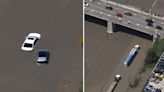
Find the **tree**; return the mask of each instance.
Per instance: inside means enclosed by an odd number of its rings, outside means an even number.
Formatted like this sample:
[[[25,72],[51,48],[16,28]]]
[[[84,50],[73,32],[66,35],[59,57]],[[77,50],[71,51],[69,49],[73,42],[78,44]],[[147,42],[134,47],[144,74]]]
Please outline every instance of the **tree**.
[[[157,63],[158,59],[158,55],[157,57],[156,53],[154,49],[149,49],[147,53],[147,58],[146,56],[145,64],[149,64],[148,65]]]

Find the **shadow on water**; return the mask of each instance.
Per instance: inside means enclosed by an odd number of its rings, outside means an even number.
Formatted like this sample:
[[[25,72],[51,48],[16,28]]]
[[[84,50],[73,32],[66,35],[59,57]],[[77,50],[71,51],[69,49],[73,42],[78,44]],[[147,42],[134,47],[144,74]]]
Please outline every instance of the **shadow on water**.
[[[129,28],[116,24],[112,24],[113,28],[113,31],[116,32],[123,32],[134,35],[140,37],[150,40],[153,40],[153,37],[147,34],[137,31],[133,29]],[[108,21],[104,20],[94,17],[87,15],[85,15],[85,20],[87,21],[101,25],[105,27],[107,27],[107,22]]]
[[[144,38],[148,40],[153,40],[153,37],[145,33],[143,33],[139,31],[129,28],[116,24],[113,24],[113,28],[114,32],[123,32],[134,35],[139,37]]]
[[[101,25],[107,27],[107,21],[94,17],[87,15],[85,15],[85,20],[93,23]]]

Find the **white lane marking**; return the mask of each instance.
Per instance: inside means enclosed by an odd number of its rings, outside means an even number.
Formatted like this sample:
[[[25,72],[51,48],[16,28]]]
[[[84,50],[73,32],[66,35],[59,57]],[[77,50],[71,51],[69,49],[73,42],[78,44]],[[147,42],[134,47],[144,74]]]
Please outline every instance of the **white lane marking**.
[[[138,26],[141,25],[137,23],[136,25]]]
[[[109,17],[112,15],[108,14]]]
[[[144,27],[148,29],[149,27],[148,26]]]
[[[119,10],[117,7],[115,10]]]
[[[100,14],[103,14],[103,12],[100,12]]]
[[[99,1],[97,4],[101,4]]]
[[[94,9],[91,9],[91,11],[94,11]]]
[[[129,23],[132,21],[127,21]]]
[[[117,18],[120,20],[122,20],[122,18]]]

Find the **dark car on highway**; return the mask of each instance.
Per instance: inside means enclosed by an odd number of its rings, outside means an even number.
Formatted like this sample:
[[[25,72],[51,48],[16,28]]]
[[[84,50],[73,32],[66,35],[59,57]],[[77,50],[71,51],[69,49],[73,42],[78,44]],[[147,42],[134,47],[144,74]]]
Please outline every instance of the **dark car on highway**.
[[[109,10],[113,10],[114,9],[110,6],[106,6],[105,8]]]
[[[145,21],[149,23],[153,23],[155,22],[151,19],[146,19]]]
[[[160,30],[164,30],[163,29],[161,26],[157,25],[156,24],[156,29]]]
[[[46,50],[39,50],[37,54],[37,59],[36,63],[39,64],[48,64],[49,56],[49,52]]]
[[[148,22],[147,25],[147,26],[152,27],[153,27],[153,23]]]
[[[124,15],[128,16],[132,16],[132,13],[128,12],[125,12]]]

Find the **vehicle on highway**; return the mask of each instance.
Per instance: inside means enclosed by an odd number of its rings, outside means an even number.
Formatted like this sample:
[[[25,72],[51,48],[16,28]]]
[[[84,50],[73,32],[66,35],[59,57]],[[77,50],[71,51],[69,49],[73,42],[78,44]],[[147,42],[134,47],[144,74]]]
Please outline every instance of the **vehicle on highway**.
[[[36,63],[39,64],[48,64],[49,56],[49,51],[47,50],[39,50],[37,54],[37,59]]]
[[[109,10],[113,10],[114,9],[110,6],[106,6],[105,8]]]
[[[22,45],[21,50],[26,51],[32,51],[41,37],[41,34],[37,33],[29,33],[27,37],[24,38],[26,38]]]
[[[121,17],[123,17],[123,14],[121,13],[116,13],[116,16]]]
[[[153,27],[153,23],[147,22],[147,26],[152,27]]]
[[[128,12],[125,12],[124,15],[128,16],[132,16],[132,13]]]
[[[153,23],[155,22],[151,19],[146,19],[145,21],[149,23]]]
[[[85,7],[89,6],[89,5],[86,1],[84,4]]]
[[[156,24],[156,29],[160,30],[164,30],[163,29],[161,26],[157,25]]]

